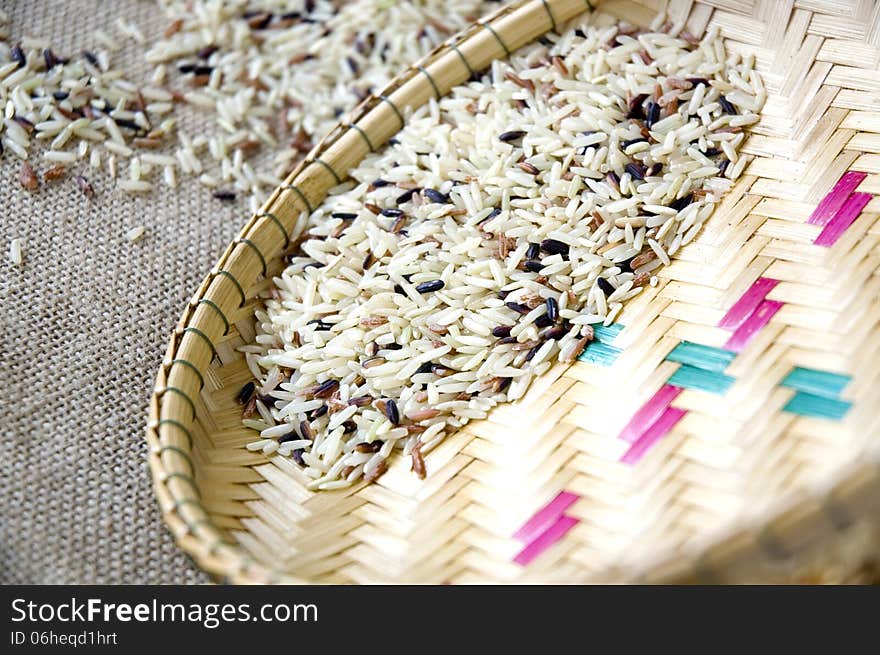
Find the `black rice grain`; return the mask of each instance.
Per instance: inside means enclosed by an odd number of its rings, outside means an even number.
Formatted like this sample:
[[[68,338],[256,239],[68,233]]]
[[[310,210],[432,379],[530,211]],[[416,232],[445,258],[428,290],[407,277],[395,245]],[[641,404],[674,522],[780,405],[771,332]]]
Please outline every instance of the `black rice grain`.
[[[396,204],[399,205],[409,202],[413,196],[413,195],[420,189],[417,188],[408,190],[396,198]]]
[[[83,51],[82,55],[86,60],[90,64],[96,68],[100,69],[100,65],[99,61],[95,55],[89,51]]]
[[[256,387],[255,383],[252,380],[243,386],[240,390],[236,397],[238,403],[243,405],[248,403],[254,394]]]
[[[501,338],[510,336],[510,333],[513,326],[498,326],[492,329],[492,335],[496,337]]]
[[[651,129],[655,123],[659,120],[660,112],[660,107],[656,102],[650,101],[647,106],[647,112],[645,122],[646,128]]]
[[[733,104],[728,101],[724,95],[720,95],[718,100],[721,107],[725,114],[736,115],[739,114]]]
[[[691,193],[681,198],[677,199],[669,204],[669,207],[676,210],[676,211],[680,211],[686,207],[691,204],[693,197]]]
[[[384,412],[389,421],[395,426],[399,425],[400,419],[398,407],[393,399],[386,399],[384,407]]]
[[[632,119],[644,119],[645,115],[643,107],[644,100],[647,98],[647,94],[640,94],[632,98],[630,102],[629,101],[628,111],[625,118]]]
[[[19,44],[11,46],[10,53],[12,60],[18,64],[18,68],[22,68],[26,66],[27,62],[26,56],[23,51]]]
[[[625,169],[630,175],[632,179],[639,180],[644,180],[645,174],[647,170],[643,165],[635,163],[629,163],[625,165]]]
[[[442,289],[446,284],[441,280],[431,280],[419,284],[414,288],[420,293],[426,293],[436,291]]]
[[[50,48],[45,48],[43,51],[43,56],[44,60],[47,70],[52,68],[58,64],[61,63]]]
[[[330,379],[320,384],[315,387],[311,395],[315,398],[329,398],[333,393],[339,389],[339,381]]]
[[[120,118],[113,118],[114,121],[119,127],[131,130],[137,132],[143,131],[143,128],[135,122],[131,120]]]
[[[444,204],[449,202],[449,196],[435,189],[430,188],[425,188],[423,194],[432,202],[440,204]]]
[[[499,140],[506,143],[510,143],[518,140],[525,136],[526,132],[521,130],[515,130],[511,131],[504,132],[499,135]]]
[[[540,243],[529,243],[529,246],[526,252],[526,258],[530,260],[535,259],[539,256],[540,252]]]
[[[605,181],[613,188],[619,191],[619,184],[620,180],[618,175],[613,171],[609,171],[605,177]]]
[[[230,202],[235,200],[236,196],[235,192],[224,190],[213,191],[213,197],[219,200],[226,202]]]
[[[548,297],[545,302],[547,310],[547,315],[550,320],[555,323],[558,318],[559,314],[558,309],[558,304],[556,300],[552,297]]]
[[[553,239],[545,239],[540,244],[540,249],[543,251],[553,255],[557,254],[568,255],[569,251],[569,245],[563,242]]]
[[[327,414],[329,410],[328,405],[324,404],[308,413],[309,419],[312,420],[319,418]]]
[[[298,440],[300,437],[298,433],[294,430],[278,438],[278,444],[280,444],[291,441]]]
[[[563,325],[556,325],[539,334],[539,338],[543,340],[550,340],[548,339],[556,340],[561,339],[567,332],[567,328]]]
[[[544,268],[540,261],[534,260],[528,260],[524,262],[523,266],[526,271],[538,273]]]
[[[601,277],[597,279],[597,283],[599,287],[607,297],[612,294],[615,290],[614,286],[606,279]]]

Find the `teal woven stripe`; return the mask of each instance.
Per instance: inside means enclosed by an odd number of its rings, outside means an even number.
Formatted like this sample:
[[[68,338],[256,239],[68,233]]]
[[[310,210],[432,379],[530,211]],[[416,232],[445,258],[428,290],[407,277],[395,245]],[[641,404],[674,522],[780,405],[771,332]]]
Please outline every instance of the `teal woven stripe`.
[[[792,388],[798,391],[827,398],[836,399],[851,380],[851,376],[847,375],[800,367],[795,367],[781,383],[781,386]]]
[[[736,356],[734,352],[719,348],[683,341],[676,346],[666,357],[667,361],[676,362],[711,372],[723,372]]]
[[[606,344],[612,344],[613,342],[625,326],[621,324],[614,323],[608,326],[596,325],[593,326],[594,334],[594,340]]]
[[[783,409],[788,412],[810,417],[834,420],[841,420],[851,407],[850,402],[825,397],[803,392],[797,392],[790,400]]]
[[[598,341],[592,341],[585,349],[578,358],[581,361],[587,362],[603,366],[609,366],[614,362],[622,350]]]
[[[667,383],[674,386],[699,390],[715,394],[724,394],[735,381],[735,378],[716,371],[709,371],[689,365],[682,365],[669,379]]]

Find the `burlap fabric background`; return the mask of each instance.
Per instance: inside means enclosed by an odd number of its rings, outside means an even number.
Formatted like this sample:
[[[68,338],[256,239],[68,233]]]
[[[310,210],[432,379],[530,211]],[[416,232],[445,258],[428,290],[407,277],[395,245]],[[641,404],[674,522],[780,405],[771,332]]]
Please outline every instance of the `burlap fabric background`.
[[[96,188],[97,198],[90,203],[69,178],[43,185],[36,194],[22,190],[16,179],[21,161],[7,152],[0,161],[0,431],[0,583],[195,583],[209,580],[176,547],[164,526],[150,486],[143,433],[149,390],[167,338],[190,295],[249,214],[243,198],[234,206],[223,205],[196,183],[135,198],[116,191],[111,180],[80,167]],[[122,15],[148,32],[165,28],[154,1],[0,0],[12,20],[12,34],[50,37],[57,52],[65,54],[95,47],[92,31],[101,26],[111,33],[113,20]],[[6,255],[12,238],[24,239],[25,263],[13,268]],[[116,58],[114,63],[131,69],[129,80],[146,73],[142,62]],[[125,240],[126,229],[144,224],[147,236],[134,245]],[[191,134],[196,130],[197,117],[192,117]],[[40,171],[46,166],[34,157]]]

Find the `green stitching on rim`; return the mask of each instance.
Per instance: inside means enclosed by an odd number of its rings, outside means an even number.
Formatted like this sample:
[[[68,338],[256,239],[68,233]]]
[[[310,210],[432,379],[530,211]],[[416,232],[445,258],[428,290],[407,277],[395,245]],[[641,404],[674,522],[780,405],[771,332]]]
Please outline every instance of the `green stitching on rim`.
[[[459,57],[469,72],[470,76],[472,77],[476,75],[476,73],[467,60],[461,52],[455,43],[447,44]]]
[[[194,465],[188,453],[182,449],[176,446],[164,445],[157,451],[157,455],[161,457],[164,451],[170,451],[175,453],[184,458],[187,463],[190,470],[190,475],[194,477],[195,473]]]
[[[193,477],[186,474],[174,472],[165,475],[163,482],[167,485],[168,480],[175,478],[180,479],[188,483],[196,493],[199,500],[201,499],[201,495],[200,491],[197,486]]]
[[[223,275],[227,277],[232,280],[239,292],[241,296],[241,302],[239,307],[243,307],[246,303],[246,296],[243,289],[241,285],[235,276],[229,272],[224,270],[219,270],[221,271],[217,271],[216,275]]]
[[[203,339],[209,346],[211,350],[212,354],[212,358],[217,357],[217,353],[215,347],[211,341],[204,332],[197,328],[189,326],[183,329],[183,333],[191,332],[197,335]]]
[[[192,419],[195,420],[197,415],[196,410],[194,403],[190,397],[180,389],[177,387],[172,386],[170,387],[165,387],[159,394],[159,398],[161,398],[168,392],[173,392],[186,400],[190,407],[192,412]]]
[[[550,19],[552,27],[550,28],[554,31],[558,30],[557,29],[557,24],[547,1],[548,0],[542,0],[542,3]]]
[[[224,336],[228,334],[230,325],[223,311],[219,307],[218,305],[211,300],[206,298],[203,298],[198,301],[197,305],[204,303],[214,309],[224,322]]]
[[[182,514],[180,514],[180,507],[187,505],[193,505],[205,512],[204,508],[200,500],[196,498],[191,498],[187,497],[187,498],[176,499],[172,509],[178,513],[183,518]],[[188,523],[184,518],[184,521],[189,529],[192,531],[189,521]]]
[[[354,129],[361,135],[368,147],[371,153],[375,151],[371,141],[365,131],[361,127],[354,123],[349,123],[348,128]]]
[[[270,212],[265,212],[261,214],[256,218],[269,218],[281,231],[284,236],[285,240],[284,249],[288,248],[290,241],[289,236],[283,224],[277,216]]]
[[[291,184],[289,185],[283,185],[281,190],[290,190],[295,192],[300,198],[306,206],[310,214],[314,212],[314,210],[311,204],[306,196],[297,186]]]
[[[393,110],[397,116],[401,125],[401,128],[405,126],[405,122],[403,118],[402,114],[393,102],[387,97],[383,95],[376,96],[382,101],[386,102]]]
[[[317,163],[321,165],[327,169],[331,173],[335,180],[337,184],[341,184],[342,180],[332,167],[321,159],[316,156],[312,161],[313,163]]]
[[[487,23],[482,23],[481,21],[480,25],[485,28],[489,30],[493,35],[506,54],[507,58],[512,54],[506,45],[500,38],[496,31]]]
[[[175,427],[182,431],[187,438],[190,450],[193,446],[193,439],[191,434],[188,428],[178,421],[171,419],[161,419],[157,422],[156,429],[157,433],[159,432],[159,428],[164,424],[170,425]]]
[[[438,87],[433,78],[423,66],[417,66],[417,70],[418,70],[425,75],[432,87],[435,93],[436,99],[441,99],[441,94]]]
[[[240,238],[235,242],[244,244],[248,246],[255,251],[261,263],[262,267],[262,275],[265,277],[267,273],[267,266],[265,258],[262,253],[259,249],[250,239],[244,238]]]
[[[179,363],[186,366],[190,368],[195,372],[198,377],[200,381],[200,392],[204,385],[204,379],[202,375],[196,366],[190,362],[181,358],[174,358],[171,363],[172,367],[175,363]]]

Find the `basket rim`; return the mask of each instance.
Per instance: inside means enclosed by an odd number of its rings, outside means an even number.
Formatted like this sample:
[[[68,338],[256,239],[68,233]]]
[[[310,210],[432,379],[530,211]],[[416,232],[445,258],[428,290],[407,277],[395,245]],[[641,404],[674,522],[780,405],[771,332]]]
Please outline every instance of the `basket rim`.
[[[244,225],[189,301],[172,334],[151,395],[146,433],[153,486],[166,524],[180,548],[190,556],[200,568],[227,583],[312,584],[316,582],[264,565],[246,552],[242,546],[225,540],[201,500],[191,457],[190,408],[195,419],[195,407],[188,395],[203,383],[202,373],[214,359],[213,341],[194,324],[196,311],[204,307],[220,316],[228,331],[229,321],[208,293],[210,288],[222,286],[221,295],[247,300],[241,284],[228,269],[243,258],[235,251],[239,244],[266,264],[260,249],[252,242],[256,234],[267,234],[277,242],[280,227],[289,242],[289,232],[277,214],[286,197],[302,207],[294,212],[286,202],[291,218],[313,209],[307,191],[319,175],[340,182],[336,169],[326,162],[350,135],[358,144],[356,159],[345,167],[346,174],[368,152],[383,144],[397,127],[381,140],[368,138],[370,122],[405,124],[403,114],[391,98],[416,80],[429,82],[436,98],[442,95],[430,72],[442,58],[454,52],[470,73],[486,67],[471,63],[459,50],[492,36],[487,64],[512,52],[499,35],[503,24],[540,10],[546,22],[527,35],[530,42],[582,12],[595,10],[602,0],[517,0],[482,18],[438,45],[426,56],[400,72],[379,92],[369,95],[335,125]],[[633,582],[716,582],[722,570],[748,559],[783,561],[811,544],[820,523],[826,533],[829,524],[840,533],[856,522],[847,507],[868,505],[873,509],[880,500],[880,452],[874,457],[835,472],[835,478],[821,488],[777,498],[763,513],[711,535],[692,558],[665,551],[639,568],[644,572]],[[170,384],[172,374],[185,383]],[[430,96],[415,104],[406,103],[413,108],[426,102]]]

